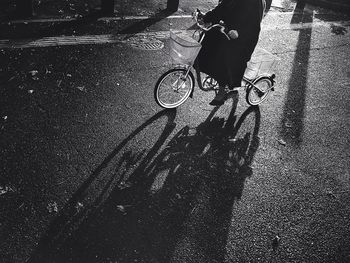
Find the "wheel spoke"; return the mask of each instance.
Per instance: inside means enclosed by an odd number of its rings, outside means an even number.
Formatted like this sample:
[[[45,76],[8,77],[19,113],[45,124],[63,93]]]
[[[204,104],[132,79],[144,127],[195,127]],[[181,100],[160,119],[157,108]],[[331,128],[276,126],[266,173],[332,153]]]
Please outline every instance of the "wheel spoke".
[[[187,74],[185,79],[186,70],[182,69],[174,69],[163,75],[156,87],[155,96],[157,103],[161,106],[167,108],[173,108],[178,106],[182,104],[189,96],[191,92],[193,85],[193,79]]]

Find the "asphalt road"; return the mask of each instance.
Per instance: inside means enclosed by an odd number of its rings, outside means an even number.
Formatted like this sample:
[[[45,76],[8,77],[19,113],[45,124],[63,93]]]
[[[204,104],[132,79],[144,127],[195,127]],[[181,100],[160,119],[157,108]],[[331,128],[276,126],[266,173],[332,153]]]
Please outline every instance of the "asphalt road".
[[[57,39],[56,45],[42,47],[18,48],[2,47],[0,55],[1,71],[1,104],[0,229],[0,262],[263,262],[348,262],[350,258],[350,234],[349,113],[350,54],[349,19],[334,13],[322,14],[313,9],[302,15],[295,15],[291,12],[273,12],[265,19],[259,46],[281,58],[276,68],[277,84],[272,96],[258,108],[251,108],[246,104],[244,92],[232,97],[219,109],[208,106],[213,94],[195,90],[194,97],[176,110],[162,110],[153,100],[153,89],[158,77],[172,65],[168,55],[168,42],[163,33],[170,28],[183,29],[191,27],[191,20],[184,18],[171,20],[165,19],[144,28],[143,35],[132,36],[127,40],[96,44],[79,42],[66,46],[64,35]],[[140,42],[165,44],[160,50],[144,50]]]

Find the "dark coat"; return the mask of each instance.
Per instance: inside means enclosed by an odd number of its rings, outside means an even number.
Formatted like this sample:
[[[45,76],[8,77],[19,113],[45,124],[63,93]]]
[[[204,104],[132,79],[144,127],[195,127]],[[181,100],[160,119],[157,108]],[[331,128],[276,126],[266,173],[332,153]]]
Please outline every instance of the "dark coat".
[[[239,35],[237,39],[228,40],[224,35],[217,30],[213,29],[207,33],[202,43],[202,48],[198,56],[197,60],[200,70],[214,78],[222,85],[228,85],[231,87],[236,87],[241,86],[241,81],[243,77],[247,64],[250,59],[258,40],[260,31],[260,24],[263,13],[263,5],[262,0],[222,0],[214,9],[206,13],[204,17],[204,22],[218,23],[221,20],[223,20],[228,30],[237,30]]]

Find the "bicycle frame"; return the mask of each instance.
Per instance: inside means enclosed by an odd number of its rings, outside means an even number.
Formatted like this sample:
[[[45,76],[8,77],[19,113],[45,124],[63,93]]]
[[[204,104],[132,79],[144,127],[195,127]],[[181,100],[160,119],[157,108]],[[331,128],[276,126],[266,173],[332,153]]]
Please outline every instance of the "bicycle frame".
[[[219,28],[220,32],[224,34],[226,36],[229,41],[230,37],[226,34],[225,29],[224,23],[223,22],[219,24],[214,24],[208,27],[205,27],[200,24],[198,20],[198,14],[200,14],[200,10],[198,10],[198,9],[194,12],[193,17],[200,31],[199,36],[198,43],[202,43],[206,35],[207,34],[205,33],[214,28]],[[231,90],[234,91],[238,91],[243,89],[247,89],[248,85],[249,86],[253,87],[261,92],[263,92],[260,88],[255,85],[254,86],[254,81],[258,78],[265,77],[269,78],[272,84],[270,88],[270,90],[274,90],[275,79],[275,74],[269,75],[265,74],[267,75],[260,75],[253,79],[249,79],[244,76],[243,77],[242,82],[245,84],[240,87],[236,87]],[[193,63],[192,65],[182,65],[178,67],[182,68],[186,68],[186,72],[184,76],[186,78],[193,67]],[[200,81],[199,82],[197,78],[198,85],[202,85],[200,74],[201,73],[196,71],[197,75],[198,76]],[[214,90],[218,89],[216,88],[217,89],[212,89]]]

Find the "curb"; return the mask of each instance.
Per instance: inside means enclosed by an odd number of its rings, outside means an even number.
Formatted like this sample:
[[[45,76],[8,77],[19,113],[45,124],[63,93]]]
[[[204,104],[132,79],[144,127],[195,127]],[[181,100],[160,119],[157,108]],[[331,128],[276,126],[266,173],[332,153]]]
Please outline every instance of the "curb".
[[[338,3],[334,1],[324,0],[306,0],[307,3],[310,4],[321,7],[330,9],[336,11],[346,12],[346,13],[350,12],[350,3],[348,4]]]

